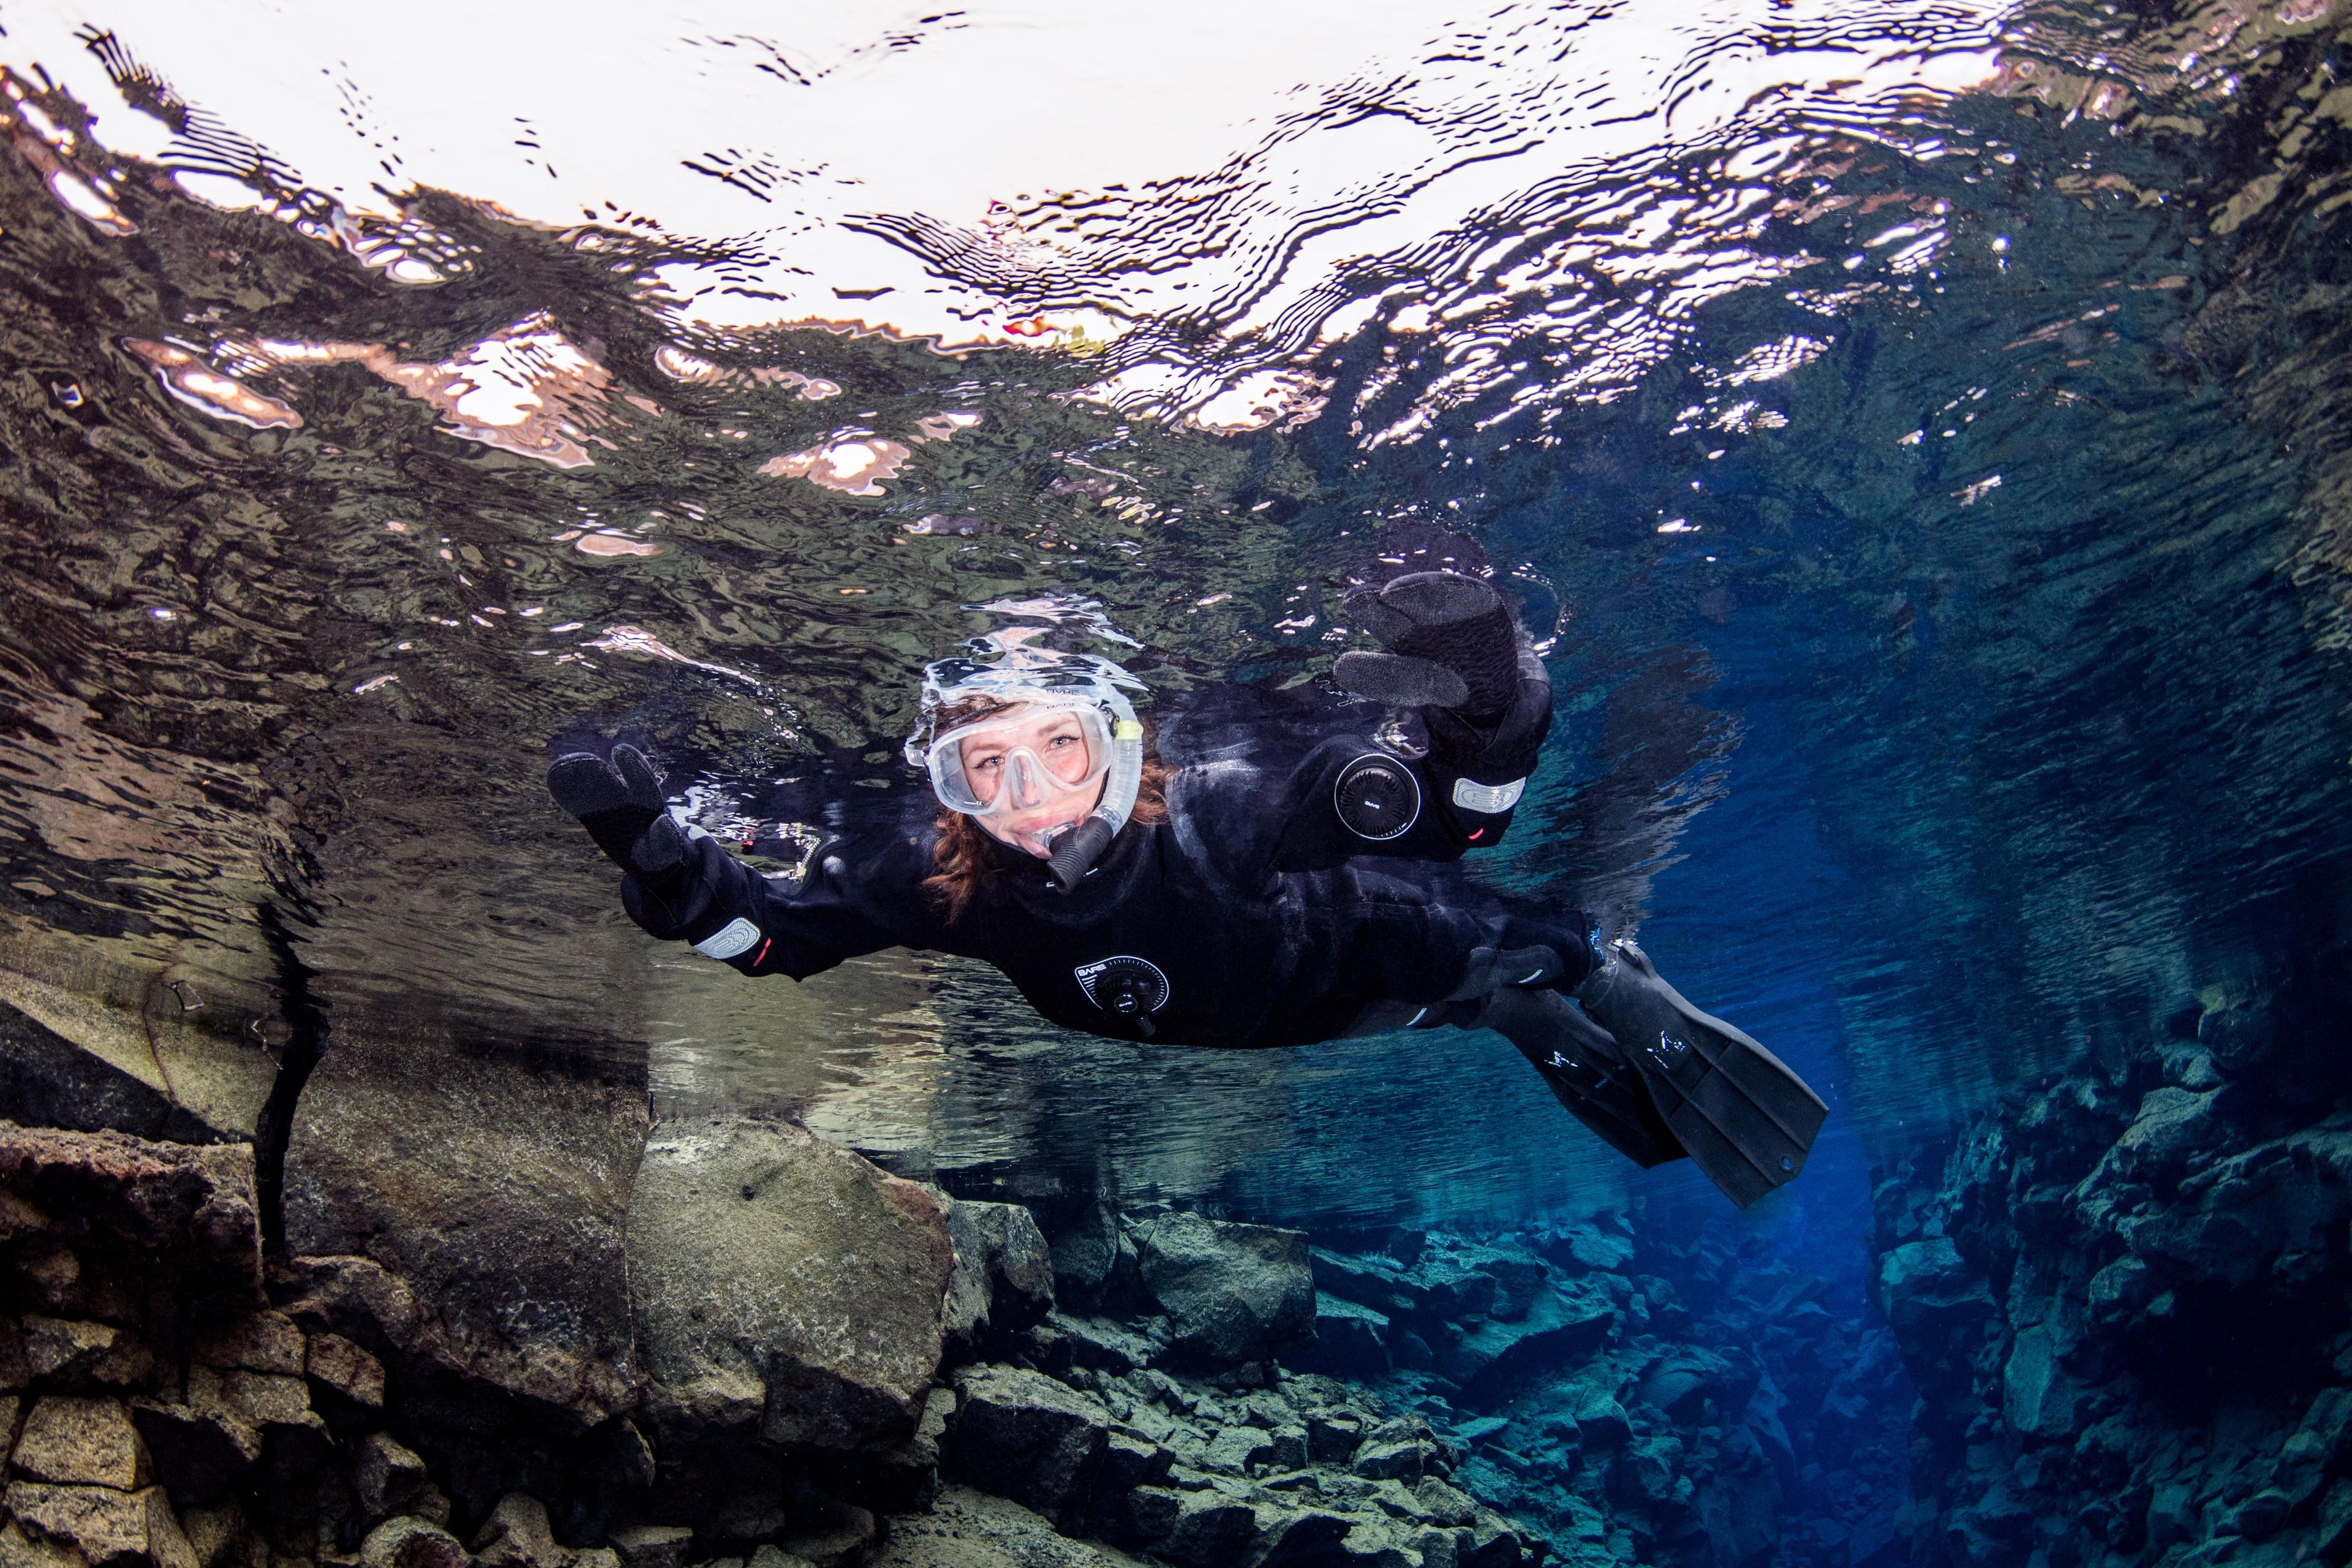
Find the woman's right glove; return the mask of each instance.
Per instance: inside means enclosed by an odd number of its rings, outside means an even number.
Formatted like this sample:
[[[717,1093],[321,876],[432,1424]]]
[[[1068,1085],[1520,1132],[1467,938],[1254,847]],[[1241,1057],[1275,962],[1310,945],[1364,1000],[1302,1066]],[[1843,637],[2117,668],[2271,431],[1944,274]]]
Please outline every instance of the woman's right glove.
[[[1551,718],[1551,683],[1500,595],[1484,579],[1444,572],[1410,574],[1349,602],[1358,622],[1389,651],[1344,653],[1334,667],[1335,682],[1353,694],[1419,711],[1431,739],[1431,760],[1459,777],[1454,805],[1487,816],[1509,811],[1538,760]]]
[[[682,916],[688,848],[687,836],[668,812],[659,776],[643,752],[625,743],[614,746],[611,763],[588,752],[566,754],[551,764],[546,782],[558,805],[580,820],[600,849],[628,874],[624,885],[624,904],[634,920],[656,934],[668,935]]]

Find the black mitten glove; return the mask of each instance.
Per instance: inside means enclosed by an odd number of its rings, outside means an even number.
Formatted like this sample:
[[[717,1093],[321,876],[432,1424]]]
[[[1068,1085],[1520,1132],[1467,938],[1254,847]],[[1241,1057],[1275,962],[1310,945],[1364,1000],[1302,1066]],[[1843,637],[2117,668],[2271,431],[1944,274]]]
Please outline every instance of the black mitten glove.
[[[579,819],[601,850],[629,875],[624,885],[624,901],[632,918],[659,936],[672,933],[664,928],[677,925],[688,861],[687,836],[669,815],[660,779],[646,757],[632,746],[615,745],[611,763],[586,752],[566,754],[551,765],[547,784],[557,804]]]
[[[1410,574],[1350,602],[1357,619],[1390,652],[1349,652],[1338,659],[1333,678],[1343,689],[1397,707],[1418,709],[1431,737],[1433,762],[1478,785],[1504,786],[1524,780],[1535,765],[1551,718],[1549,678],[1523,638],[1506,602],[1486,581],[1449,572]],[[1487,816],[1508,810],[1517,795],[1508,803],[1455,803]]]

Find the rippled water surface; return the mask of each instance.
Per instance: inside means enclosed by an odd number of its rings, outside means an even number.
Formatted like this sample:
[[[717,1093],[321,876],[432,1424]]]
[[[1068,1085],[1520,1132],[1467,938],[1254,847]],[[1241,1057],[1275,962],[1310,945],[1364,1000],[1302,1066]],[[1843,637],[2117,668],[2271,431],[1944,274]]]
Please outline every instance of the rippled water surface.
[[[1049,1030],[988,970],[922,955],[884,954],[795,989],[656,949],[621,920],[610,875],[539,784],[551,747],[624,732],[654,749],[695,817],[786,867],[827,829],[917,784],[898,758],[922,662],[990,630],[1030,626],[1126,659],[1169,706],[1215,682],[1312,683],[1352,644],[1340,595],[1391,559],[1492,569],[1546,642],[1562,717],[1496,879],[1638,922],[1668,973],[1779,1048],[1825,1090],[1837,1120],[1797,1205],[1859,1205],[1859,1174],[1995,1092],[2198,1002],[2225,1007],[2344,928],[2352,731],[2347,721],[2351,64],[2343,5],[1594,4],[1181,9],[1111,25],[1091,9],[934,12],[736,6],[289,16],[264,6],[7,5],[0,167],[0,685],[8,984],[29,1010],[95,994],[272,1049],[299,1020],[559,1053],[647,1050],[665,1105],[779,1105],[906,1168],[1070,1166],[1275,1216],[1502,1214],[1606,1197],[1628,1184],[1496,1039],[1444,1032],[1265,1055],[1144,1050]],[[1665,1171],[1638,1190],[1708,1203],[1696,1175]]]

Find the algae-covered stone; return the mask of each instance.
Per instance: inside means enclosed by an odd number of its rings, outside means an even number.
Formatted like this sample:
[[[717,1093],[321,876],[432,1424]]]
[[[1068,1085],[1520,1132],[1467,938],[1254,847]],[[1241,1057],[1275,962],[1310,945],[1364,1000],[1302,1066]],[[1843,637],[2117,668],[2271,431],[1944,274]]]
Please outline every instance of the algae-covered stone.
[[[762,1429],[769,1440],[845,1447],[911,1436],[943,1353],[942,1323],[954,1255],[944,1212],[934,1195],[793,1124],[725,1121],[667,1124],[647,1149],[629,1220],[628,1250],[641,1351],[655,1379],[676,1390],[718,1378],[756,1379],[766,1389]]]
[[[121,1399],[49,1396],[38,1400],[26,1418],[11,1459],[16,1471],[35,1480],[67,1485],[96,1485],[128,1491],[146,1486],[153,1479],[148,1450]]]
[[[1215,1363],[1264,1359],[1312,1342],[1316,1295],[1305,1234],[1274,1227],[1219,1221],[1189,1212],[1143,1222],[1133,1232],[1142,1279],[1171,1319],[1174,1335],[1171,1352],[1191,1361]]]

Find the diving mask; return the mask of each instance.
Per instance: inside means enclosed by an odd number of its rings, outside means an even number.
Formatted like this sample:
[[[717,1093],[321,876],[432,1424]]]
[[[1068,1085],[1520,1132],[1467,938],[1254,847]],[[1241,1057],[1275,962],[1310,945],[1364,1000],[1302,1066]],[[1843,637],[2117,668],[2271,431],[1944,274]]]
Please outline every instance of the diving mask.
[[[977,817],[1032,809],[1103,779],[1101,793],[1087,819],[1052,837],[1047,867],[1062,892],[1072,891],[1132,814],[1140,787],[1143,729],[1122,687],[1140,689],[1139,682],[1114,663],[1087,655],[1018,648],[996,664],[956,658],[935,662],[925,670],[920,726],[904,748],[908,763],[926,769],[939,800],[951,810]]]
[[[1109,770],[1114,753],[1115,722],[1103,708],[1091,702],[1054,698],[1042,693],[939,735],[926,750],[924,762],[938,798],[950,809],[975,816],[1032,809],[1091,784]]]

